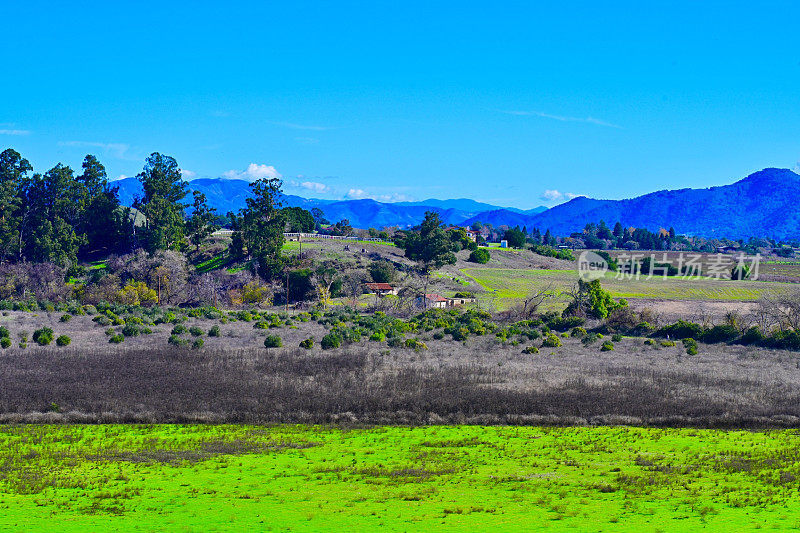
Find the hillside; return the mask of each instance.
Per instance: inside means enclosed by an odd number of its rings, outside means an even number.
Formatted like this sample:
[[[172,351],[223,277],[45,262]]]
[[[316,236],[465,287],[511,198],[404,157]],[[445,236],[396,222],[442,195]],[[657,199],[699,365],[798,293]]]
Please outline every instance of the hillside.
[[[394,226],[408,227],[418,224],[424,217],[424,212],[432,210],[438,212],[443,221],[449,224],[462,225],[470,218],[480,218],[485,213],[499,210],[515,216],[539,212],[546,209],[542,206],[526,211],[514,209],[505,210],[493,205],[467,199],[445,200],[432,199],[416,202],[384,203],[369,199],[347,200],[331,200],[309,199],[293,195],[284,195],[284,204],[293,207],[301,207],[309,210],[315,207],[322,209],[326,217],[332,221],[348,219],[353,226],[359,228]],[[230,211],[237,211],[245,205],[245,200],[250,193],[249,183],[243,180],[223,179],[197,179],[189,182],[189,189],[202,192],[206,195],[209,205],[215,208],[219,214],[225,214]],[[126,178],[113,183],[119,187],[120,202],[124,205],[131,205],[136,197],[142,194],[141,186],[137,178]]]
[[[800,176],[788,169],[767,168],[732,184],[704,189],[663,190],[626,200],[599,200],[580,197],[533,216],[516,215],[499,212],[479,215],[465,222],[469,224],[477,219],[497,225],[502,219],[513,225],[526,225],[529,229],[536,227],[562,235],[581,230],[589,222],[606,221],[609,225],[619,221],[626,226],[643,227],[654,231],[672,226],[678,233],[711,237],[746,238],[750,237],[797,238],[800,234],[800,210],[796,200],[800,195]]]
[[[800,195],[800,176],[788,169],[767,168],[732,184],[704,189],[662,190],[634,198],[621,200],[602,200],[580,197],[550,209],[539,207],[526,211],[495,206],[467,199],[445,200],[432,199],[416,202],[384,203],[369,199],[336,201],[304,198],[292,195],[285,196],[284,204],[311,209],[318,206],[332,222],[346,218],[356,227],[412,226],[419,223],[427,210],[437,211],[446,224],[468,225],[476,221],[500,225],[535,227],[562,235],[581,230],[589,222],[606,221],[609,225],[619,221],[628,226],[643,227],[654,231],[672,226],[678,233],[711,237],[746,238],[751,236],[781,238],[795,238],[800,236],[800,210],[795,202]],[[188,183],[190,188],[205,193],[210,204],[221,214],[241,209],[250,190],[248,182],[242,180],[198,179]],[[115,182],[120,188],[120,201],[129,206],[136,195],[141,194],[140,184],[134,177]]]

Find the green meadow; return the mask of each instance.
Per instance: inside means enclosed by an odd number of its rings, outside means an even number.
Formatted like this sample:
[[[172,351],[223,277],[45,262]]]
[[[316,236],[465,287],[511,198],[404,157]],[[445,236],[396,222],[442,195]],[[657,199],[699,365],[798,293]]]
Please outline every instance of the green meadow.
[[[514,531],[518,530],[639,531],[779,529],[800,529],[800,434],[796,431],[734,431],[616,427],[568,428],[457,426],[345,428],[294,426],[129,425],[0,426],[0,528],[4,531],[93,531],[97,530],[246,531],[397,530]]]
[[[712,278],[694,279],[685,279],[678,277],[662,277],[618,278],[617,273],[608,272],[601,281],[604,288],[617,298],[684,300],[723,300],[754,301],[765,295],[776,294],[789,290],[786,284],[774,282],[717,280]],[[569,289],[578,282],[578,272],[574,270],[468,268],[464,268],[461,272],[474,280],[489,292],[484,297],[491,300],[498,309],[507,309],[532,291],[548,288],[561,292]]]

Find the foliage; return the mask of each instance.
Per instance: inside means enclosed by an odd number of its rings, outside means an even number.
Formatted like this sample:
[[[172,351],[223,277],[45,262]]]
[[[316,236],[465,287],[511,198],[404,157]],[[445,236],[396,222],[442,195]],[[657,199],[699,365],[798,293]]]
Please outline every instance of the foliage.
[[[418,231],[408,232],[404,241],[405,255],[419,264],[422,271],[427,275],[432,271],[448,264],[455,264],[456,259],[451,249],[451,245],[438,214],[432,211],[427,211]]]
[[[532,345],[527,347],[521,352],[524,354],[536,354],[540,353],[538,347]]]
[[[698,351],[698,346],[697,341],[691,338],[685,338],[682,342],[687,354],[690,355],[697,355]]]
[[[312,349],[314,345],[314,338],[312,337],[313,338],[308,338],[304,340],[299,343],[299,347],[306,349]]]
[[[186,234],[190,242],[199,250],[200,244],[214,232],[218,229],[216,222],[217,217],[216,210],[208,206],[205,195],[201,192],[197,191],[192,191],[193,197],[192,211],[190,216],[186,221],[185,226]]]
[[[655,332],[654,335],[658,337],[668,337],[673,339],[696,338],[702,338],[704,333],[703,327],[698,324],[682,320],[680,320],[673,324],[663,327]]]
[[[220,335],[220,328],[218,325],[214,325],[209,329],[208,334],[209,337],[219,337]]]
[[[44,327],[34,331],[32,336],[32,340],[41,346],[45,346],[50,344],[53,340],[54,336],[54,333],[52,329],[48,327]]]
[[[320,344],[323,350],[326,350],[340,347],[342,343],[342,338],[340,334],[334,333],[329,333],[322,337]]]
[[[469,256],[468,261],[481,264],[485,264],[489,262],[491,258],[491,254],[487,249],[483,248],[479,248],[471,252]]]
[[[63,347],[68,346],[71,342],[71,340],[69,336],[65,335],[61,335],[56,338],[56,344],[61,347]]]
[[[284,214],[281,210],[281,194],[282,180],[275,178],[262,178],[250,184],[252,195],[246,199],[246,207],[241,210],[236,222],[234,235],[241,240],[242,245],[246,248],[248,255],[253,258],[256,271],[263,279],[271,279],[279,273],[282,267],[281,251],[284,241],[283,231],[285,224]],[[236,255],[240,251],[231,249],[232,255]]]
[[[142,184],[143,196],[133,204],[147,218],[144,240],[145,248],[151,252],[169,249],[180,249],[184,243],[185,227],[183,212],[185,206],[180,202],[188,195],[187,184],[183,179],[175,158],[154,152],[146,160],[143,171],[136,176]]]
[[[299,207],[287,207],[282,209],[283,217],[285,221],[285,231],[293,233],[310,233],[314,231],[316,224],[312,213]]]
[[[614,350],[614,346],[613,342],[609,341],[604,341],[601,346],[601,351],[605,352]]]
[[[275,335],[268,335],[264,341],[264,346],[267,348],[276,348],[282,346],[282,340],[279,336]]]
[[[553,334],[548,334],[544,339],[542,343],[542,347],[546,347],[553,348],[562,346],[562,342],[557,336]]]
[[[396,275],[396,270],[390,262],[386,261],[373,261],[369,266],[369,273],[373,282],[380,283],[390,283],[394,282]]]
[[[585,281],[581,279],[578,283],[577,289],[572,293],[572,300],[564,311],[564,316],[590,316],[596,318],[603,319],[607,317],[611,311],[626,305],[625,300],[616,301],[612,298],[610,293],[602,289],[600,280]]]
[[[109,343],[118,344],[122,343],[125,339],[124,335],[122,334],[116,334],[109,337]]]

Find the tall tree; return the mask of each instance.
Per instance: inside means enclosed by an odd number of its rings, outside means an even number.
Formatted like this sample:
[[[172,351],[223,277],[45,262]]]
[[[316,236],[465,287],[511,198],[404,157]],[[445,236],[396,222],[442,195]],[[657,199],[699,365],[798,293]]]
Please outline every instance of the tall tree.
[[[19,253],[22,221],[23,223],[23,199],[21,194],[29,180],[26,174],[33,170],[29,162],[13,149],[9,148],[0,153],[0,263],[8,260]]]
[[[239,228],[234,235],[234,242],[238,237],[247,249],[247,253],[254,261],[254,265],[258,274],[267,280],[276,276],[281,271],[282,263],[281,251],[284,241],[283,233],[285,222],[284,215],[281,209],[281,195],[282,181],[276,178],[263,178],[251,183],[252,196],[246,199],[246,206],[240,213],[240,219],[236,221]]]
[[[206,197],[201,191],[193,191],[193,197],[192,214],[186,222],[186,233],[191,243],[195,245],[197,251],[199,251],[200,244],[218,228],[216,224],[216,209],[208,207]]]
[[[77,177],[81,199],[81,218],[77,229],[79,234],[85,234],[86,238],[85,251],[102,250],[122,249],[129,239],[127,234],[129,229],[128,217],[121,208],[118,196],[118,187],[113,187],[109,185],[105,168],[94,155],[87,155],[82,163],[83,173]]]
[[[36,262],[50,261],[62,266],[76,265],[79,246],[85,242],[85,236],[76,232],[81,215],[81,189],[75,177],[72,169],[60,163],[43,175],[38,174],[34,176],[27,193],[27,200],[30,211],[30,222],[23,229],[24,239],[24,254],[27,259]]]
[[[427,293],[431,273],[447,264],[455,264],[456,258],[451,249],[451,244],[441,220],[436,212],[428,211],[418,231],[408,233],[405,242],[405,256],[417,262],[420,271],[424,278],[424,288],[423,299],[427,307]]]
[[[145,247],[150,251],[172,249],[180,249],[184,243],[184,220],[183,211],[185,206],[180,202],[188,195],[187,184],[182,178],[176,159],[154,152],[147,158],[143,171],[137,177],[141,182],[144,194],[142,198],[137,200],[135,205],[147,219],[145,238]]]

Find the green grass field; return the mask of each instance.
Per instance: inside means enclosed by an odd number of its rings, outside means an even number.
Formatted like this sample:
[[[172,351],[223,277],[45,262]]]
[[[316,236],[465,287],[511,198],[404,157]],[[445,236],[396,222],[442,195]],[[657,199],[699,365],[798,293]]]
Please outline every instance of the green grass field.
[[[9,531],[171,530],[175,531],[256,530],[417,530],[500,531],[548,529],[654,531],[709,529],[735,531],[762,527],[788,529],[800,527],[800,434],[794,430],[763,432],[615,427],[573,428],[504,427],[383,427],[354,430],[303,426],[146,426],[132,425],[58,426],[0,426],[0,530]]]
[[[748,281],[734,281],[710,279],[684,279],[676,277],[647,279],[643,276],[639,279],[615,279],[615,273],[609,272],[601,282],[604,288],[617,298],[683,300],[722,300],[755,301],[764,295],[780,293],[791,289],[791,285],[772,282]],[[490,268],[464,268],[461,272],[478,282],[489,294],[484,297],[492,300],[495,307],[499,309],[507,309],[533,290],[550,287],[559,292],[565,291],[578,282],[578,272],[573,270],[496,269]]]

